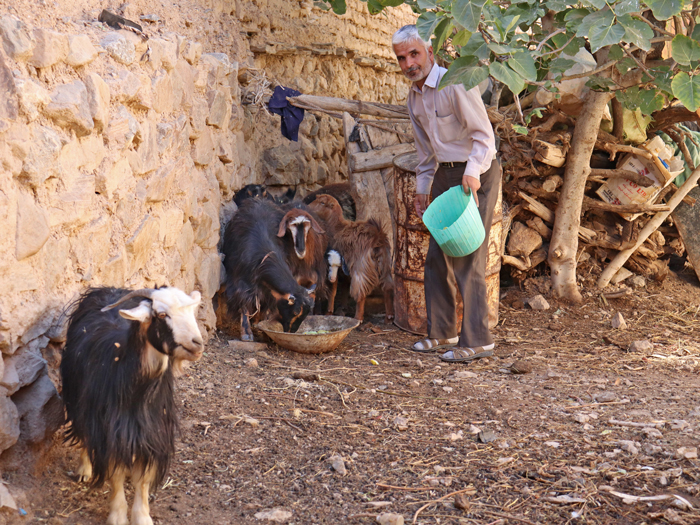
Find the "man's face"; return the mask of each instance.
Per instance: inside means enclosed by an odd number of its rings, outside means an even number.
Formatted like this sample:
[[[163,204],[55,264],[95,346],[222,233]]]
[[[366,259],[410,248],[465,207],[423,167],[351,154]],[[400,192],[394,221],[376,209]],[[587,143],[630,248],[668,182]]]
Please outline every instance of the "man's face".
[[[421,41],[410,41],[401,44],[397,44],[393,46],[399,66],[406,77],[413,82],[421,82],[427,77],[431,70],[434,62],[433,57],[433,51],[431,46],[427,51]]]

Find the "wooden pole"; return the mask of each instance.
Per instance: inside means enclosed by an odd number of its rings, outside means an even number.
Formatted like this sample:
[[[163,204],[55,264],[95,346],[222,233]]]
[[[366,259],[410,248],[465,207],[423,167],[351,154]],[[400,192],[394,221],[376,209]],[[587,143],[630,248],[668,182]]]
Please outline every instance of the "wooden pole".
[[[668,203],[669,210],[657,213],[645,226],[640,233],[636,243],[632,248],[620,251],[617,255],[608,265],[602,273],[597,283],[598,288],[603,288],[608,285],[611,279],[630,257],[654,231],[656,231],[673,210],[678,206],[683,199],[697,183],[700,178],[700,168],[697,168],[674,195],[670,199]]]
[[[358,153],[349,155],[348,161],[350,170],[356,172],[369,171],[386,168],[393,166],[393,159],[399,155],[415,151],[415,146],[411,143],[403,143],[375,150],[371,150],[365,153]]]
[[[315,107],[326,111],[355,113],[356,114],[364,114],[387,118],[398,118],[409,119],[408,110],[406,106],[364,101],[342,99],[342,98],[325,97],[310,95],[300,95],[300,96],[287,98],[291,105],[302,105],[306,108],[311,107]]]

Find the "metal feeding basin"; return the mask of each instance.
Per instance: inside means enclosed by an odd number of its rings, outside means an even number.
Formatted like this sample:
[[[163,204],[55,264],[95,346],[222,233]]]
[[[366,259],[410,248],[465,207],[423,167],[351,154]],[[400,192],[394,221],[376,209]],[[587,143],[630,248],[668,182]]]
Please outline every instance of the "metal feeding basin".
[[[296,333],[284,332],[281,324],[277,321],[266,320],[257,324],[257,328],[261,330],[280,346],[287,349],[301,353],[314,354],[329,352],[337,348],[349,333],[360,324],[360,321],[353,318],[336,316],[319,316],[309,315],[301,324]]]

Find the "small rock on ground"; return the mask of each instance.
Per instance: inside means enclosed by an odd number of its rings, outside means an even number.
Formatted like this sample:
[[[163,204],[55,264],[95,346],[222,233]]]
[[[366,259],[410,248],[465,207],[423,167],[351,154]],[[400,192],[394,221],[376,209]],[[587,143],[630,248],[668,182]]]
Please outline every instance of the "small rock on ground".
[[[653,346],[651,342],[647,340],[639,340],[637,341],[633,341],[629,347],[629,352],[645,352],[653,350]]]
[[[393,513],[382,513],[377,516],[376,521],[381,525],[404,525],[404,519],[402,515]]]
[[[550,307],[549,303],[545,299],[542,295],[538,295],[531,298],[529,298],[527,302],[530,307],[535,310],[542,310],[540,311],[548,310]]]
[[[637,289],[642,288],[646,286],[646,279],[642,276],[637,275],[630,279],[630,283],[633,288]]]
[[[620,312],[617,312],[613,317],[611,323],[613,328],[623,330],[627,329],[628,326],[624,318]]]
[[[329,460],[333,469],[339,474],[344,476],[347,472],[345,464],[343,458],[337,455],[333,455]]]
[[[253,516],[258,520],[265,520],[274,522],[279,523],[284,523],[288,521],[292,518],[292,512],[279,508],[275,508],[258,512]]]

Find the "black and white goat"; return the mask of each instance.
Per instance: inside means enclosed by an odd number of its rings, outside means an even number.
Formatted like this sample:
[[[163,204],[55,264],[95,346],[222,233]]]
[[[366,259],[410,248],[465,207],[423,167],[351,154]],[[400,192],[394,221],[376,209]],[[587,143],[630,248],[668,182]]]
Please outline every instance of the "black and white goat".
[[[225,230],[222,251],[225,255],[224,264],[227,275],[225,289],[229,314],[241,313],[241,339],[252,340],[253,336],[249,319],[258,312],[263,315],[272,313],[278,316],[284,331],[295,333],[314,305],[315,284],[301,285],[293,273],[288,260],[298,258],[293,247],[288,255],[285,245],[286,228],[280,228],[286,215],[280,207],[267,200],[251,199],[245,202],[229,222]],[[306,256],[306,244],[298,248]]]
[[[202,297],[196,290],[189,295],[176,288],[147,289],[134,291],[114,288],[91,288],[82,295],[70,317],[60,370],[63,387],[63,397],[69,426],[66,439],[81,447],[81,465],[78,470],[80,479],[98,486],[109,480],[112,490],[107,525],[125,525],[129,523],[124,487],[125,477],[130,474],[135,491],[131,517],[131,525],[152,525],[148,501],[150,488],[159,486],[167,473],[175,447],[175,437],[178,427],[177,411],[173,392],[175,376],[180,374],[185,362],[198,361],[205,347],[194,315]]]

